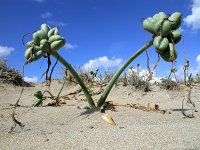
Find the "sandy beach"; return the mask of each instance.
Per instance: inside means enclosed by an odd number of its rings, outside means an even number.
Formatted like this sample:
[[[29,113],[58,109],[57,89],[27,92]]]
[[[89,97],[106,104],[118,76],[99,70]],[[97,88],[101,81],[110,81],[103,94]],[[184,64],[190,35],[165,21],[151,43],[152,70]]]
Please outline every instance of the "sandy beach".
[[[164,114],[157,112],[147,112],[131,108],[123,107],[116,107],[117,112],[109,110],[106,111],[113,119],[117,125],[115,126],[109,124],[102,119],[99,111],[90,112],[84,108],[88,105],[83,94],[69,100],[63,100],[67,103],[55,108],[51,106],[45,107],[17,107],[16,112],[16,118],[25,125],[22,130],[18,125],[12,133],[8,133],[13,123],[11,116],[13,110],[10,104],[14,104],[18,98],[22,87],[18,87],[13,85],[3,83],[0,87],[0,149],[5,150],[61,150],[65,149],[86,150],[105,150],[140,149],[144,150],[148,149],[179,150],[199,150],[200,148],[200,90],[200,86],[198,85],[193,86],[191,97],[195,103],[197,112],[194,113],[195,118],[186,118],[181,114],[182,101],[184,97],[186,98],[188,93],[187,89],[169,91],[161,88],[155,85],[151,85],[151,91],[145,93],[135,89],[131,86],[127,86],[125,87],[121,85],[113,88],[107,100],[112,101],[115,103],[136,103],[153,106],[156,104],[161,108],[171,113]],[[31,106],[36,98],[32,95],[35,91],[48,89],[43,82],[32,87],[25,87],[19,104],[22,106]],[[62,84],[59,80],[53,80],[50,90],[53,95],[57,95]],[[65,85],[61,95],[76,91],[80,87],[77,85]],[[185,113],[191,113],[190,107],[185,106]],[[52,101],[49,99],[44,101],[43,106]],[[98,100],[99,95],[95,95],[94,99]]]

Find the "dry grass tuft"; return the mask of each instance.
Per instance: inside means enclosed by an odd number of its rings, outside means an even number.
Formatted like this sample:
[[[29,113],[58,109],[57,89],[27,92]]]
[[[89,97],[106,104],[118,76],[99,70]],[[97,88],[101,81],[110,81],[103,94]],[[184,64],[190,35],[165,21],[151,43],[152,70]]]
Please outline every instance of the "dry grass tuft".
[[[7,60],[5,59],[1,59],[0,62],[0,82],[6,83],[10,83],[18,86],[32,86],[31,84],[24,81],[23,78],[23,77],[19,71],[14,68],[10,67],[8,67],[6,63],[7,63]]]

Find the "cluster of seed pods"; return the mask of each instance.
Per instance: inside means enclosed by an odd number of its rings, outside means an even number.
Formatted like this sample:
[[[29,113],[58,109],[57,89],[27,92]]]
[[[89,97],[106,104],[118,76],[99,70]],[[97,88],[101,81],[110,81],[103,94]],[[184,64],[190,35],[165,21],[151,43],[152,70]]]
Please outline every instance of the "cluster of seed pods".
[[[58,27],[55,27],[51,29],[47,24],[42,24],[41,27],[41,29],[33,33],[33,40],[28,42],[27,43],[26,45],[27,49],[25,53],[25,58],[30,62],[35,61],[39,59],[46,53],[52,51],[56,51],[58,50],[65,45],[65,38],[59,35],[59,31]]]
[[[161,12],[160,12],[151,17],[146,18],[143,22],[143,28],[147,31],[153,34],[154,39],[153,43],[154,47],[155,45],[156,51],[163,59],[164,60],[168,62],[172,62],[176,60],[178,54],[177,53],[177,49],[176,51],[175,44],[178,43],[181,39],[181,33],[179,30],[179,26],[180,28],[182,18],[182,14],[178,12],[176,12],[170,15],[166,15],[165,13]]]

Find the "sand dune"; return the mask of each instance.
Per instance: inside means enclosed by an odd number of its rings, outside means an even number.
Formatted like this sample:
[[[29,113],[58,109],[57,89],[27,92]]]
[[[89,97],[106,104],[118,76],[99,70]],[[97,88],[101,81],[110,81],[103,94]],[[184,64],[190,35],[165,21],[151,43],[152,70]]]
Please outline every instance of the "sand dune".
[[[59,107],[17,107],[16,112],[16,118],[26,126],[22,130],[18,125],[12,134],[8,132],[13,124],[11,116],[12,110],[10,105],[15,103],[20,94],[21,88],[8,84],[1,84],[0,89],[0,149],[5,150],[24,150],[28,149],[33,150],[41,150],[46,149],[50,150],[77,149],[89,150],[126,149],[165,149],[184,150],[192,149],[196,150],[200,149],[200,116],[199,112],[200,108],[200,86],[194,86],[192,90],[192,99],[196,105],[197,112],[194,113],[195,117],[194,119],[184,118],[181,112],[181,105],[183,98],[187,96],[187,89],[183,89],[180,91],[168,91],[155,86],[151,86],[151,91],[146,93],[136,90],[130,86],[118,86],[113,88],[107,100],[117,103],[138,103],[146,106],[149,104],[153,107],[156,103],[162,109],[171,112],[171,114],[163,114],[159,112],[147,112],[131,108],[121,107],[116,107],[117,112],[109,110],[105,112],[112,116],[117,125],[115,126],[109,124],[102,119],[99,111],[88,113],[83,113],[88,110],[84,109],[84,107],[89,105],[82,94],[69,100],[65,100],[66,104],[64,104]],[[23,106],[31,106],[36,98],[32,94],[38,90],[49,89],[43,84],[37,84],[33,87],[25,87],[19,104]],[[58,80],[53,80],[50,91],[55,95],[56,95],[62,85]],[[79,88],[79,86],[71,85],[66,85],[61,94],[62,96],[75,91]],[[185,106],[186,113],[191,113],[190,108]],[[50,99],[44,101],[43,106],[52,101]],[[94,99],[98,99],[100,95],[95,95]]]

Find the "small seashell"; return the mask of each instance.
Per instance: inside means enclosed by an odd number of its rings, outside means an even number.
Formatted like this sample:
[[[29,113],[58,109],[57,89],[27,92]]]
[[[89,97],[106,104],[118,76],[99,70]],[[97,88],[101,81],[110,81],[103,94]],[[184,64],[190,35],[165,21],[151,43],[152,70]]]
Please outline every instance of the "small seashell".
[[[102,119],[103,119],[108,123],[112,125],[116,125],[116,124],[110,115],[109,115],[105,113],[101,113],[102,115],[101,114]]]

